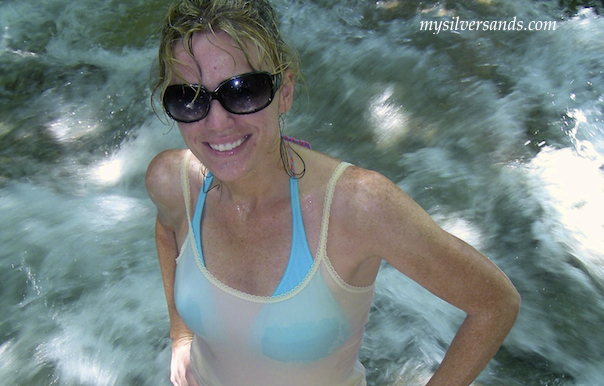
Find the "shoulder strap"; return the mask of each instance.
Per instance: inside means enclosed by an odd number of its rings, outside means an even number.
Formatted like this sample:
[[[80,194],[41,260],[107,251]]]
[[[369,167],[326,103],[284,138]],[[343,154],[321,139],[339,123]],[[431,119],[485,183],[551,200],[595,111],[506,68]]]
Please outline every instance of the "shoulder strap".
[[[345,162],[341,162],[337,167],[331,177],[329,181],[327,186],[323,210],[322,221],[321,227],[319,244],[317,254],[319,256],[326,256],[326,247],[330,214],[330,210],[336,184],[339,178],[345,169],[352,164]]]
[[[188,222],[189,224],[191,223],[190,210],[190,187],[188,174],[190,155],[191,157],[191,151],[187,150],[182,160],[181,167],[181,184],[182,188]]]

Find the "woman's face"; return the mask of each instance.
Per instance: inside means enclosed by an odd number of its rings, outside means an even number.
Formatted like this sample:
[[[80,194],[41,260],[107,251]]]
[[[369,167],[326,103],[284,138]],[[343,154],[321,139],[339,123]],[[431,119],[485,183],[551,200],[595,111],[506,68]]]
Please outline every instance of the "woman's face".
[[[280,153],[279,148],[280,140],[279,115],[288,111],[291,106],[293,94],[293,80],[291,74],[286,73],[281,86],[270,105],[262,110],[251,114],[239,115],[228,112],[218,101],[212,100],[208,114],[204,119],[191,123],[177,123],[185,142],[194,155],[221,181],[234,181],[252,172],[269,171],[279,165]],[[179,62],[176,69],[183,79],[173,79],[171,84],[200,84],[212,92],[223,81],[234,76],[254,71],[246,59],[245,54],[227,34],[220,32],[215,36],[210,33],[196,34],[191,42],[195,59],[186,52],[181,44],[175,45],[175,57]],[[255,57],[251,56],[250,59],[256,68],[262,71],[272,72],[273,69],[254,61]]]

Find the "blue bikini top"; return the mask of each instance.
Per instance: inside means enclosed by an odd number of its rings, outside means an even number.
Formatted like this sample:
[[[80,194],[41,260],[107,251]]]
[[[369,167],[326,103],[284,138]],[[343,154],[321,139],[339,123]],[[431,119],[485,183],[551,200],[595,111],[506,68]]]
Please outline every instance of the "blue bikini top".
[[[308,273],[313,263],[313,257],[307,242],[302,216],[299,197],[298,182],[296,178],[290,177],[290,190],[293,230],[291,249],[288,264],[282,278],[273,295],[276,296],[286,293],[293,289],[301,283]],[[200,228],[201,216],[205,202],[206,194],[211,184],[214,177],[209,171],[200,192],[191,225],[194,234],[201,262],[205,266],[203,255],[201,248],[201,233]]]

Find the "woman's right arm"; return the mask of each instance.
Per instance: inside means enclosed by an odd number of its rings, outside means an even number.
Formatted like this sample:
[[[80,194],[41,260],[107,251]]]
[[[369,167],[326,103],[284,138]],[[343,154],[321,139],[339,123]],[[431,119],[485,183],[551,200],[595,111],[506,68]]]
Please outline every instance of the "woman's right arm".
[[[170,323],[170,336],[172,343],[171,373],[170,380],[174,386],[188,386],[186,375],[187,371],[190,366],[190,350],[193,334],[185,325],[176,310],[174,298],[174,286],[176,267],[176,260],[179,253],[176,232],[177,224],[183,220],[184,210],[184,204],[180,181],[180,164],[183,152],[171,150],[161,153],[153,159],[148,168],[146,178],[146,184],[149,195],[157,208],[157,214],[155,228],[155,240],[166,299]]]
[[[176,269],[176,259],[178,255],[175,233],[161,223],[159,214],[156,221],[155,236],[157,249],[167,303],[170,323],[170,336],[172,343],[171,376],[170,379],[174,386],[185,386],[189,384],[186,381],[186,372],[190,365],[190,350],[193,337],[193,333],[186,327],[176,310],[174,299],[174,281]]]

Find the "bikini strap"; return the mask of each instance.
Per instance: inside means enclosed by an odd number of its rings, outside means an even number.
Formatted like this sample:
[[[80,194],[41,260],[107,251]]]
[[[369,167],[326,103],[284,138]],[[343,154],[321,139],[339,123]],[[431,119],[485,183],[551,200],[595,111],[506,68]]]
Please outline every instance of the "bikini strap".
[[[282,138],[287,141],[290,142],[297,144],[303,147],[305,147],[309,149],[313,149],[312,148],[309,142],[305,140],[295,138],[295,137],[282,134]]]
[[[283,140],[290,142],[309,149],[313,149],[312,148],[309,142],[305,140],[294,138],[296,137],[281,134],[281,136]],[[292,176],[296,175],[294,163],[294,159],[289,147],[288,145],[287,149],[288,155],[289,153],[289,158]]]
[[[331,177],[328,183],[325,196],[322,219],[319,244],[317,254],[317,256],[326,256],[326,246],[328,233],[328,229],[330,216],[330,210],[332,202],[336,184],[339,178],[347,167],[352,165],[346,162],[341,162],[337,167]]]
[[[188,222],[189,224],[191,223],[190,210],[190,188],[188,172],[189,166],[189,161],[192,153],[187,149],[186,152],[182,159],[181,168],[181,183],[185,205]]]

